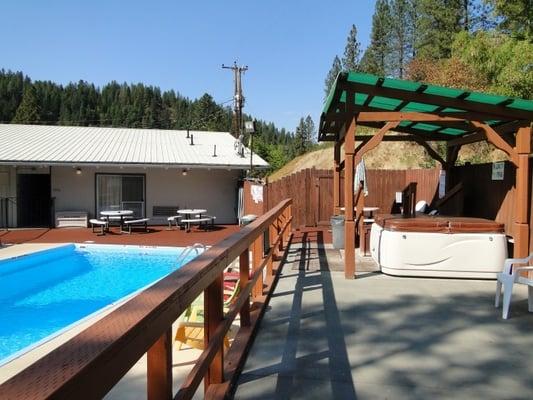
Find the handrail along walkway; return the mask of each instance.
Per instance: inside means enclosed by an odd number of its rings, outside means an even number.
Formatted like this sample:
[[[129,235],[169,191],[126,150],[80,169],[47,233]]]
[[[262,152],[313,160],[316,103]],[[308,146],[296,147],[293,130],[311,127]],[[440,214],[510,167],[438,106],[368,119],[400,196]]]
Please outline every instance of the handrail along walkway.
[[[286,255],[291,238],[292,200],[286,199],[264,215],[234,234],[216,244],[187,264],[142,292],[76,336],[13,377],[0,386],[0,399],[94,399],[103,397],[143,355],[147,352],[147,399],[191,399],[203,379],[206,398],[222,398],[231,391],[241,369],[271,294],[281,262]],[[205,321],[205,349],[176,395],[172,394],[172,325],[202,291],[204,293]],[[223,271],[235,258],[239,258],[241,291],[225,316],[223,312]],[[240,327],[228,352],[224,355],[223,340],[237,314],[240,314]],[[264,233],[269,235],[269,251],[264,252]],[[253,254],[250,264],[249,248]]]

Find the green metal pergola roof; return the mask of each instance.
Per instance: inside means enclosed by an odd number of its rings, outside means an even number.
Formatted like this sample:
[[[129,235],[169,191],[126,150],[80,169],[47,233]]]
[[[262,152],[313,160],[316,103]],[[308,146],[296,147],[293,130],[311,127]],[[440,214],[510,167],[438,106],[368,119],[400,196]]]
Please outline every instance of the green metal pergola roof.
[[[484,93],[468,91],[404,80],[380,77],[364,73],[348,72],[340,72],[326,100],[319,124],[319,141],[336,140],[344,123],[360,112],[407,112],[428,113],[463,118],[465,121],[459,122],[440,121],[424,122],[402,121],[395,131],[418,135],[427,140],[445,140],[474,133],[477,129],[466,121],[476,121],[487,123],[501,134],[514,133],[517,127],[533,120],[533,101]],[[380,122],[362,122],[358,125],[380,128],[384,124]],[[353,93],[354,101],[346,105],[347,93]]]

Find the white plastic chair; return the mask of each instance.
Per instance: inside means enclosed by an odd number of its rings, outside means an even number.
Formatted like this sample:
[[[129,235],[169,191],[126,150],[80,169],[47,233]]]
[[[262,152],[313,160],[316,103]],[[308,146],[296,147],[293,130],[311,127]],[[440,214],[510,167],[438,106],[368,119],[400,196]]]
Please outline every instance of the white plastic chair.
[[[499,307],[502,284],[504,292],[503,297],[502,318],[507,320],[508,316],[512,294],[512,288],[515,283],[528,285],[528,311],[533,313],[533,279],[521,275],[521,271],[533,271],[533,266],[513,267],[514,264],[528,264],[533,257],[533,252],[527,258],[511,258],[505,260],[503,271],[497,275],[497,283],[495,301],[495,308]]]
[[[416,212],[425,213],[428,206],[427,202],[423,200],[419,200],[415,206],[415,210]]]

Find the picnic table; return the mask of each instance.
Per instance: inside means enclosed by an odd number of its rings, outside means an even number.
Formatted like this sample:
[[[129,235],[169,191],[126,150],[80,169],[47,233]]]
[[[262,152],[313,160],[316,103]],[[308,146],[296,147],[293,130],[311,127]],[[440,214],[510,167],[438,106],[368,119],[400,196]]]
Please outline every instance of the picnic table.
[[[212,218],[210,217],[202,217],[202,214],[208,213],[206,209],[181,209],[177,210],[177,214],[184,215],[184,218],[179,222],[186,224],[187,232],[191,232],[190,231],[191,224],[198,224],[211,222]]]
[[[120,226],[121,232],[123,229],[124,220],[126,217],[130,217],[135,213],[131,210],[104,210],[99,213],[107,220],[108,230],[110,221],[115,219],[120,221]]]

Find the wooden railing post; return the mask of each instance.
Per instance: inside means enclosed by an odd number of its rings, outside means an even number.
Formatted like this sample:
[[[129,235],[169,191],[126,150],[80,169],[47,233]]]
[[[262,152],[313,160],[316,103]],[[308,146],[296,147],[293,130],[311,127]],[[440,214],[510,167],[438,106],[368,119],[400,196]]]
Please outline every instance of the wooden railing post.
[[[267,279],[269,283],[271,279],[273,272],[272,273],[272,268],[274,264],[274,257],[276,257],[278,252],[276,248],[272,253],[272,257],[269,258],[267,262]],[[276,230],[274,229],[274,225],[270,225],[268,228],[268,248],[269,252],[272,247],[272,242],[273,244],[275,239],[276,241]]]
[[[283,222],[280,215],[277,219],[276,221],[277,227],[277,231],[281,236],[279,242],[278,248],[279,252],[283,252],[284,246],[284,236],[281,232],[283,226]]]
[[[207,288],[204,292],[204,342],[207,347],[217,328],[224,318],[223,313],[223,274],[220,274]],[[224,380],[223,373],[223,345],[222,342],[209,367],[206,375],[204,379],[205,388],[206,392],[210,384],[221,384]]]
[[[288,208],[287,206],[287,218],[289,221],[289,225],[287,228],[287,239],[288,241],[292,231],[292,204],[289,204]]]
[[[253,254],[252,259],[253,260],[252,267],[253,272],[259,269],[263,256],[263,237],[261,234],[254,242],[252,246],[253,249],[252,254]],[[252,297],[254,301],[263,295],[263,279],[261,276],[256,282],[253,287],[252,292]]]
[[[169,400],[173,398],[172,389],[172,329],[168,328],[165,332],[152,346],[147,353],[147,400]]]
[[[248,285],[250,271],[249,258],[250,260],[248,247],[239,257],[240,283],[241,287],[246,287],[247,283]],[[244,303],[240,310],[240,326],[250,326],[250,300],[244,302]]]

